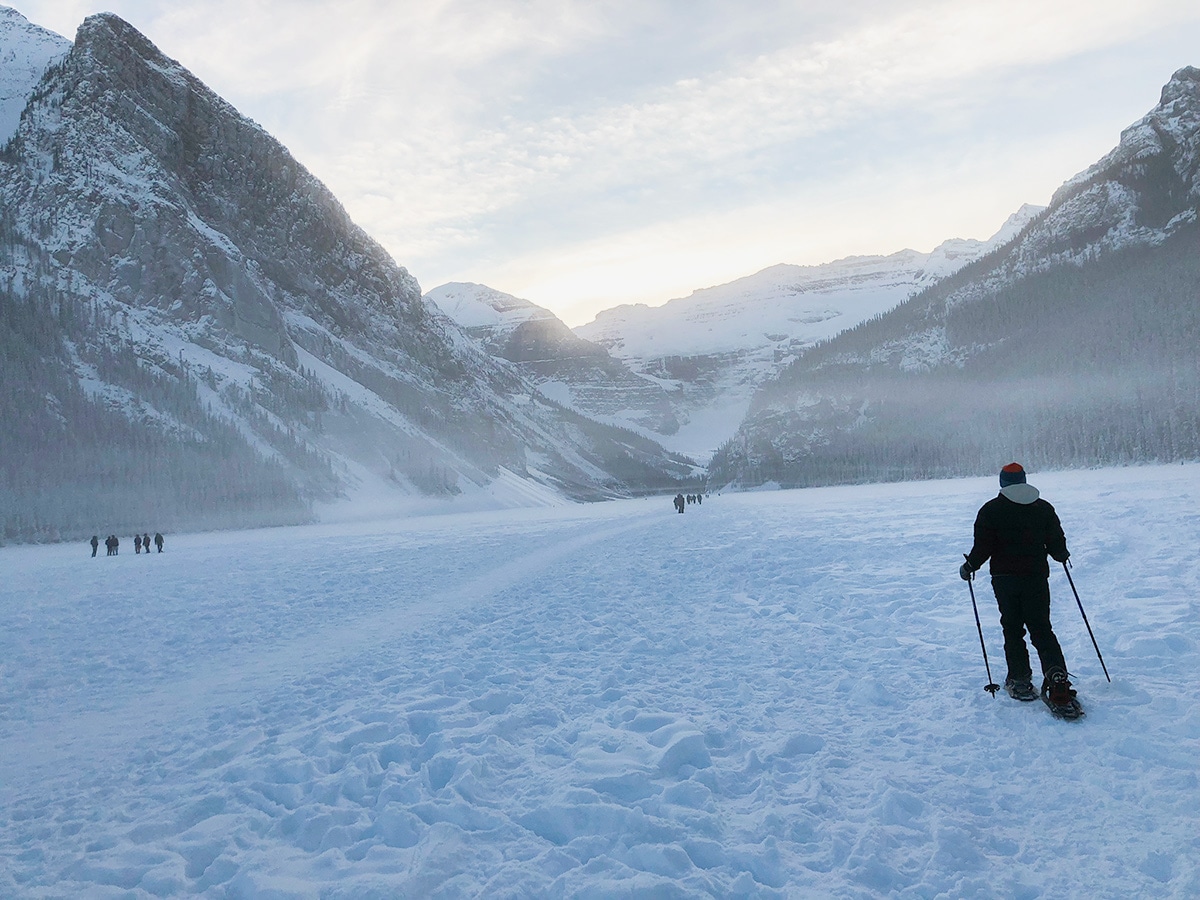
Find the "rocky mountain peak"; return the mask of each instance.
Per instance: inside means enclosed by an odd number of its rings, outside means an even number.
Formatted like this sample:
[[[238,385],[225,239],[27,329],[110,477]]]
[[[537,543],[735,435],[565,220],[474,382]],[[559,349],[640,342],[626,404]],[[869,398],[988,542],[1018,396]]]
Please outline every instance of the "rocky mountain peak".
[[[1188,66],[1178,70],[1162,89],[1161,96],[1159,104],[1160,108],[1172,106],[1177,103],[1186,103],[1193,106],[1200,101],[1200,68]]]
[[[514,328],[526,321],[554,319],[553,313],[527,300],[480,284],[451,282],[428,291],[426,298],[436,303],[438,307],[461,326],[471,328],[485,326]]]
[[[0,320],[17,320],[29,378],[0,399],[0,420],[27,418],[0,456],[22,461],[22,497],[12,505],[29,521],[41,520],[48,506],[73,509],[74,521],[56,520],[54,526],[85,528],[93,515],[113,516],[132,504],[153,505],[177,524],[295,520],[307,504],[351,496],[403,506],[409,496],[474,494],[479,502],[502,502],[510,479],[533,483],[541,494],[589,499],[672,485],[692,467],[647,439],[585,418],[545,397],[514,366],[486,355],[433,304],[425,301],[416,280],[352,220],[335,197],[278,142],[116,15],[86,18],[60,65],[47,67],[24,102],[17,132],[0,154]],[[161,470],[155,484],[129,466],[89,513],[80,504],[99,467],[152,444]],[[70,442],[71,454],[49,452]]]
[[[430,323],[417,282],[349,218],[339,201],[278,142],[163,53],[131,25],[111,13],[85,19],[59,82],[61,104],[42,104],[25,138],[55,160],[53,176],[35,190],[38,208],[58,207],[57,220],[73,219],[77,227],[55,228],[47,239],[124,302],[168,309],[193,320],[215,312],[219,323],[265,349],[292,358],[282,323],[286,309],[295,308],[344,332],[363,331],[380,314],[399,330],[400,344],[413,351],[410,326]],[[120,178],[97,178],[97,172],[116,167]],[[89,230],[99,237],[99,248],[90,243]],[[198,254],[178,251],[197,246]]]
[[[151,41],[129,23],[113,13],[104,12],[86,17],[77,30],[75,45],[81,53],[90,53],[110,65],[119,60],[136,58],[148,61],[152,60],[161,65],[166,64],[183,72],[182,67],[165,57]]]
[[[103,104],[113,114],[132,112],[129,105],[135,102],[156,111],[174,106],[197,104],[237,120],[243,119],[235,109],[211,91],[181,65],[164,54],[136,28],[113,13],[101,13],[87,17],[77,30],[72,60],[81,75],[76,88],[91,101]],[[136,122],[136,114],[129,119]]]
[[[1068,262],[1079,263],[1095,256],[1134,246],[1154,246],[1196,221],[1200,199],[1200,69],[1188,67],[1178,70],[1162,90],[1160,102],[1141,119],[1123,130],[1118,144],[1100,160],[1064,183],[1053,195],[1049,208],[1031,224],[1000,266],[988,279],[951,298],[951,304],[982,295],[1012,280]]]

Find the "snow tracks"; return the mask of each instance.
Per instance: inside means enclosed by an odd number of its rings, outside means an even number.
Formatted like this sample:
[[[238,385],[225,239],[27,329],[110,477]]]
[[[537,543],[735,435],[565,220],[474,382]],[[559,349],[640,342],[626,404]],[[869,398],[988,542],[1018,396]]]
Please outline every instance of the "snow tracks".
[[[1200,539],[1195,482],[1166,470],[1103,472],[1110,496],[1098,496],[1087,472],[1038,483],[1064,515],[1080,588],[1115,680],[1107,687],[1065,587],[1055,583],[1055,622],[1090,717],[1068,729],[1031,705],[988,696],[970,604],[956,570],[976,506],[992,492],[992,480],[717,497],[679,517],[666,499],[568,509],[433,519],[381,529],[299,529],[175,539],[162,557],[85,560],[74,547],[2,550],[9,592],[0,611],[3,699],[0,894],[15,896],[442,897],[1187,896],[1197,888],[1195,755],[1199,746],[1197,576],[1170,564],[1178,545]],[[994,610],[981,602],[988,645],[1001,653]]]

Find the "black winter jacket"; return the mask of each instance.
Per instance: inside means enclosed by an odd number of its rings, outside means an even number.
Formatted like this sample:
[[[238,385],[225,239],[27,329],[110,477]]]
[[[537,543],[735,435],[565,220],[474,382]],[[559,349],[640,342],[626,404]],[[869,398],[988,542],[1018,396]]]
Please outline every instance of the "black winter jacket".
[[[1047,554],[1062,563],[1070,557],[1061,523],[1052,505],[1039,498],[1028,504],[1014,502],[1002,494],[984,504],[979,510],[974,526],[974,546],[966,558],[972,569],[978,569],[990,558],[991,576],[1018,575],[1049,575]]]

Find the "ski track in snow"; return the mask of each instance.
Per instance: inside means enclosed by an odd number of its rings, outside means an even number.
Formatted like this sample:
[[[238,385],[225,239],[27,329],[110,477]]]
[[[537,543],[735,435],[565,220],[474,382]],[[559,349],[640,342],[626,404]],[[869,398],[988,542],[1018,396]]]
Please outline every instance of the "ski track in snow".
[[[167,553],[89,559],[86,546],[0,549],[0,896],[443,897],[1188,897],[1200,894],[1200,719],[1199,468],[1172,466],[1030,475],[1062,516],[1073,555],[1073,575],[1114,682],[1107,684],[1061,568],[1051,576],[1054,621],[1088,716],[1080,723],[1055,722],[1041,705],[990,697],[968,594],[956,573],[977,507],[994,493],[994,478],[713,497],[677,516],[666,498],[560,509],[451,516],[378,524],[168,537]],[[975,584],[994,680],[1004,679],[1003,650],[987,577]]]

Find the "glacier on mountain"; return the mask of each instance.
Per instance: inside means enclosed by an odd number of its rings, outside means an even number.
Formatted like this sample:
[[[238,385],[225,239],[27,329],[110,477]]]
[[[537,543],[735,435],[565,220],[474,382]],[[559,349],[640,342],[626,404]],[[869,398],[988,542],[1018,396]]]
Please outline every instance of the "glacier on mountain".
[[[575,329],[577,334],[607,349],[640,375],[654,378],[669,391],[680,424],[676,433],[655,435],[667,447],[704,461],[734,433],[749,407],[754,391],[813,345],[890,310],[914,294],[1010,242],[1042,212],[1042,206],[1023,205],[987,240],[949,239],[927,253],[909,249],[888,255],[850,257],[816,266],[779,264],[726,284],[703,289],[653,308],[643,304],[622,305],[599,313],[593,321]]]

